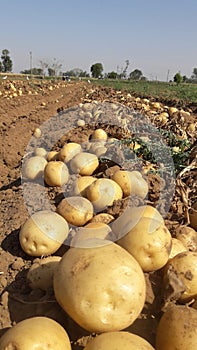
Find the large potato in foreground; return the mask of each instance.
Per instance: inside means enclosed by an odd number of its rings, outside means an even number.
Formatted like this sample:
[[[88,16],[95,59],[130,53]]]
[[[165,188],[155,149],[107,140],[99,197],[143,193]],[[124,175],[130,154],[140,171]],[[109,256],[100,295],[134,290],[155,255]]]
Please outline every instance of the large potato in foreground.
[[[21,228],[19,234],[19,240],[22,248],[28,255],[33,256],[44,256],[52,254],[58,250],[68,235],[69,229],[68,225],[65,219],[57,213],[50,211],[40,211],[35,213],[29,218],[28,218],[24,224]]]
[[[103,245],[104,240],[96,239],[94,241],[90,240],[94,245],[87,248],[71,248],[67,251],[58,265],[57,269],[54,276],[54,288],[55,296],[58,302],[62,307],[80,326],[89,331],[94,332],[100,332],[115,331],[123,329],[133,323],[140,313],[144,305],[145,299],[145,281],[143,273],[137,261],[127,252],[122,248],[111,242],[105,241],[106,245],[100,247],[101,241]]]
[[[20,322],[11,328],[1,337],[0,342],[0,350],[50,350],[71,350],[71,347],[68,335],[62,326],[55,321],[49,318],[45,317],[33,317],[28,319],[27,319]]]
[[[110,332],[104,333],[96,337],[88,343],[84,350],[116,350],[114,349],[123,350],[154,350],[154,349],[146,340],[139,336],[131,333],[122,331],[123,332]]]
[[[197,310],[184,306],[177,305],[173,305],[164,313],[160,320],[157,331],[156,336],[156,350],[197,350]]]

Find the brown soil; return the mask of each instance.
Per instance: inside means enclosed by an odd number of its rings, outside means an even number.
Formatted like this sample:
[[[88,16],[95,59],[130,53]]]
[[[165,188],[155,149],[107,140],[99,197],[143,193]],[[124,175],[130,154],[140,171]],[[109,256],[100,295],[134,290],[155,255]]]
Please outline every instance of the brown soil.
[[[0,235],[1,239],[0,258],[0,326],[2,335],[7,328],[24,319],[34,316],[43,315],[53,318],[65,327],[72,341],[72,349],[80,349],[85,343],[89,334],[74,323],[56,303],[52,291],[45,293],[40,290],[31,290],[26,281],[26,274],[34,259],[26,255],[21,249],[18,238],[19,231],[28,214],[23,198],[21,180],[21,162],[28,143],[35,129],[52,116],[70,107],[75,106],[82,102],[103,101],[118,102],[141,111],[134,97],[128,97],[126,92],[117,94],[116,90],[97,87],[82,82],[58,83],[33,81],[27,82],[15,81],[14,84],[17,89],[21,87],[24,93],[20,96],[9,96],[10,82],[5,81],[0,87],[1,94],[0,99],[0,149],[1,153],[0,164],[0,201],[1,205],[0,222]],[[129,330],[144,337],[154,345],[154,341],[156,328],[163,304],[163,296],[161,278],[161,271],[153,273],[146,274],[147,290],[146,304],[142,313]],[[193,165],[183,175],[178,177],[175,194],[172,204],[166,219],[166,223],[172,234],[179,224],[188,224],[188,211],[196,195],[192,177],[196,176]],[[158,175],[149,173],[148,177],[149,185],[149,194],[148,203],[156,205],[159,195],[163,180]],[[180,135],[183,130],[183,126],[179,115],[174,117],[168,125],[162,125],[153,116],[149,115],[150,120],[157,126],[174,132]],[[82,134],[82,128],[76,129],[74,133],[67,135],[65,139],[78,142],[86,141],[92,131],[90,127],[85,127]],[[108,212],[117,217],[128,203],[122,201],[116,203]],[[110,177],[113,172],[114,163],[100,168],[104,177]],[[192,112],[184,126],[196,120],[196,116]],[[194,135],[185,131],[193,146],[195,141]],[[109,131],[113,137],[117,137],[117,131],[113,128]],[[137,205],[143,204],[138,198],[133,198],[133,202]],[[61,256],[65,250],[65,246],[56,253]],[[195,155],[195,151],[193,156],[186,165],[191,165]],[[190,109],[186,105],[185,110]],[[27,92],[31,90],[31,95]],[[57,147],[61,146],[61,142]]]

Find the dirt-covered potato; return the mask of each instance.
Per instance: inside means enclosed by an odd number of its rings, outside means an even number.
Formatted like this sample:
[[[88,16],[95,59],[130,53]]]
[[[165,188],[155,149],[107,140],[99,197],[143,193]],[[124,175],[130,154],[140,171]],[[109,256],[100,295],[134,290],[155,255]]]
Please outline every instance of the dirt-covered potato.
[[[42,176],[44,172],[44,169],[47,164],[47,162],[45,158],[40,156],[34,156],[25,161],[23,169],[24,171],[24,176],[31,180],[33,180],[37,178]]]
[[[76,196],[72,197],[64,198],[59,204],[57,208],[57,212],[61,215],[71,224],[77,226],[82,226],[92,219],[93,215],[93,207],[91,203],[88,199],[82,197]]]
[[[100,128],[98,129],[97,129],[93,132],[91,136],[91,140],[101,140],[106,141],[108,136],[107,135],[106,131]]]
[[[186,252],[182,252],[175,256],[169,261],[164,270],[164,287],[166,291],[170,290],[170,287],[174,285],[174,280],[176,276],[177,283],[183,287],[182,292],[177,300],[184,303],[189,301],[193,299],[197,299],[197,252],[192,252],[188,251]]]
[[[188,251],[187,250],[187,249],[181,241],[175,238],[172,238],[172,244],[170,253],[169,258],[170,259],[171,259],[178,254],[182,252]]]
[[[173,305],[168,308],[161,318],[157,329],[156,338],[156,350],[195,350],[197,346],[197,310],[193,309],[194,308],[178,305]]]
[[[144,305],[145,299],[145,279],[141,268],[135,259],[127,252],[122,248],[115,244],[105,240],[106,245],[100,246],[101,239],[94,239],[93,245],[91,240],[89,248],[71,248],[65,253],[60,262],[54,275],[54,290],[56,299],[63,309],[83,328],[91,332],[99,332],[115,331],[123,329],[133,323],[140,313]]]
[[[197,202],[195,202],[192,207],[189,214],[190,222],[190,226],[197,231]]]
[[[80,195],[84,197],[86,197],[86,190],[93,182],[97,180],[98,179],[92,176],[81,176],[76,179],[76,180],[73,187],[73,194],[76,195]]]
[[[44,179],[47,185],[52,186],[61,186],[67,183],[69,178],[69,174],[67,166],[63,162],[59,161],[50,161],[46,166],[44,170]]]
[[[19,322],[19,323],[7,330],[5,334],[1,337],[0,342],[0,350],[40,350],[38,349],[47,350],[71,350],[70,340],[67,333],[61,325],[55,321],[49,318],[45,317],[32,317]]]
[[[27,274],[27,279],[29,284],[32,289],[41,289],[47,291],[48,289],[53,287],[53,276],[58,264],[62,257],[58,256],[51,256],[41,259],[35,259]]]
[[[47,152],[44,148],[40,147],[39,147],[35,149],[35,156],[40,156],[46,158],[47,156]]]
[[[116,171],[112,177],[112,178],[122,189],[124,196],[126,197],[132,194],[140,197],[143,199],[145,198],[148,192],[148,184],[139,171],[129,171],[119,170],[117,171]]]
[[[106,213],[100,213],[96,215],[91,219],[91,222],[99,222],[107,224],[111,223],[114,219],[114,218],[115,217],[110,214]]]
[[[85,350],[116,350],[114,349],[123,350],[154,350],[154,349],[146,340],[139,336],[125,331],[121,331],[119,332],[109,332],[101,334],[96,337],[89,342],[84,349]]]
[[[98,158],[95,154],[84,152],[79,152],[75,157],[71,159],[70,164],[70,165],[72,172],[78,174],[86,176],[92,175],[94,171],[95,171],[99,164]]]
[[[19,234],[19,238],[20,244],[22,248],[28,255],[37,257],[49,255],[55,253],[60,247],[68,235],[69,229],[68,225],[65,219],[57,213],[50,211],[40,211],[35,213],[29,218],[25,222],[21,228]]]
[[[110,179],[109,179],[102,178],[98,179],[89,186],[86,191],[87,197],[92,203],[95,209],[99,211],[103,210],[104,209],[108,206],[109,206],[113,205],[114,201],[121,199],[123,194],[122,191],[121,187],[114,181]]]
[[[197,233],[193,228],[186,226],[179,226],[176,230],[176,238],[182,242],[187,249],[187,250],[192,251],[197,251]]]
[[[92,239],[98,238],[99,239],[108,239],[113,241],[113,237],[111,229],[107,224],[99,222],[92,222],[82,227],[81,227],[78,229],[76,231],[71,241],[71,243],[70,245],[74,247],[80,247],[81,241]],[[82,244],[83,244],[84,247],[84,241]]]
[[[66,163],[70,161],[74,156],[81,152],[81,145],[77,143],[71,142],[66,144],[65,144],[61,150],[60,151],[58,155],[58,159]]]
[[[148,272],[157,270],[163,267],[167,263],[171,249],[171,242],[172,238],[170,233],[163,223],[146,217],[142,217],[134,227],[133,227],[123,236],[121,231],[119,236],[123,237],[116,242],[133,255],[140,265],[144,271]],[[112,224],[112,231],[114,226],[116,224]]]

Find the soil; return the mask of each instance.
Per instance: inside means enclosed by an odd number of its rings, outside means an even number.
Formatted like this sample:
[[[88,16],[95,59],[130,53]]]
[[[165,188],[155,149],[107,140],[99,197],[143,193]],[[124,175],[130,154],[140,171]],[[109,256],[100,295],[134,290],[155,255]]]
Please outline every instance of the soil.
[[[24,201],[21,180],[21,163],[30,139],[36,128],[53,116],[59,116],[65,110],[83,103],[89,103],[93,101],[120,103],[142,113],[141,107],[134,96],[129,96],[127,92],[118,92],[110,88],[95,87],[91,84],[80,82],[56,82],[34,81],[9,81],[1,82],[0,89],[0,146],[1,155],[0,162],[0,202],[1,206],[0,221],[0,235],[1,239],[0,258],[0,321],[1,335],[5,332],[7,328],[26,318],[41,315],[51,317],[64,326],[68,333],[72,342],[72,349],[82,349],[91,335],[82,329],[69,318],[56,302],[51,289],[46,293],[40,290],[31,290],[26,279],[27,272],[34,259],[23,252],[20,246],[18,237],[20,228],[29,215]],[[166,224],[173,236],[177,227],[188,223],[188,212],[196,196],[196,189],[194,185],[195,172],[194,161],[196,155],[195,148],[195,136],[186,126],[196,121],[196,117],[190,106],[185,105],[184,110],[190,112],[190,116],[185,117],[184,112],[175,115],[167,125],[156,119],[154,114],[149,114],[149,119],[157,127],[161,127],[165,130],[172,131],[180,137],[184,131],[191,143],[191,152],[186,164],[185,172],[178,175],[175,184],[175,193],[170,207],[166,215]],[[145,306],[140,316],[129,328],[130,331],[142,336],[154,345],[155,334],[158,321],[161,315],[163,304],[162,270],[151,273],[146,273],[147,293]],[[146,175],[149,185],[149,194],[146,203],[157,206],[162,187],[165,191],[166,196],[171,195],[170,191],[171,185],[166,176],[163,180],[157,173],[151,171]],[[85,143],[95,127],[101,124],[88,124],[83,127],[79,127],[67,133],[53,148],[58,150],[66,140]],[[118,163],[114,157],[111,163],[107,160],[103,161],[95,175],[99,176],[110,177],[121,163],[121,155],[114,149],[114,154],[118,155]],[[129,205],[128,201],[124,200],[115,203],[107,212],[117,217]],[[107,132],[112,137],[123,139],[127,136],[124,129],[108,126]],[[52,190],[48,187],[48,193],[51,200],[60,193],[58,187]],[[131,206],[145,203],[137,197],[133,197]],[[16,91],[22,90],[22,95],[13,96],[15,90],[10,87],[10,83],[14,84]],[[66,248],[62,247],[55,255],[62,256]],[[144,160],[143,166],[151,167],[151,162]],[[165,212],[165,208],[160,205],[160,210]],[[58,205],[58,200],[54,201],[54,205]],[[120,165],[124,168],[124,162]]]

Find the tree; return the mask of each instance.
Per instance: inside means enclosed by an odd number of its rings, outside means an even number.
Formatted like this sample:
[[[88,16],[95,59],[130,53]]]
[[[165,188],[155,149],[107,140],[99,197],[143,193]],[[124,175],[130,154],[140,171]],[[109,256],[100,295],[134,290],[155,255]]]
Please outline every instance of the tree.
[[[21,74],[25,74],[29,75],[33,74],[34,75],[43,75],[43,70],[40,68],[33,68],[31,69],[27,69],[20,72]]]
[[[111,71],[113,72],[109,72],[107,75],[107,78],[110,79],[117,79],[118,75],[117,72]]]
[[[55,76],[55,70],[49,67],[48,70],[48,74],[50,77]]]
[[[58,62],[56,58],[54,58],[52,64],[48,64],[48,67],[52,69],[54,72],[54,76],[58,75],[60,70],[61,70],[62,66],[62,65],[59,61]]]
[[[197,80],[197,68],[194,68],[193,71],[193,73],[191,77],[192,79]]]
[[[45,74],[45,70],[49,67],[49,63],[44,60],[40,60],[39,63],[40,66],[43,73],[44,76]]]
[[[121,71],[119,78],[120,76],[120,79],[124,78],[125,80],[127,76],[127,72],[130,62],[129,64],[129,60],[126,60],[125,63],[125,68],[123,69],[122,67],[122,73]]]
[[[103,68],[102,64],[100,63],[96,63],[92,65],[90,69],[91,73],[93,78],[98,78],[102,76]]]
[[[9,51],[7,49],[3,49],[5,50],[2,50],[2,54],[1,57],[2,61],[1,64],[2,68],[2,72],[11,72],[12,70],[12,61],[9,55]]]
[[[129,78],[133,80],[140,80],[143,76],[142,71],[138,69],[136,69],[130,73]]]
[[[173,79],[175,83],[180,84],[181,83],[183,79],[180,73],[178,73],[180,72],[176,73]]]
[[[2,63],[0,61],[0,72],[2,72],[3,66],[2,68]]]

